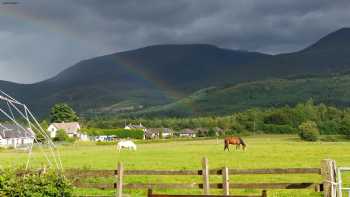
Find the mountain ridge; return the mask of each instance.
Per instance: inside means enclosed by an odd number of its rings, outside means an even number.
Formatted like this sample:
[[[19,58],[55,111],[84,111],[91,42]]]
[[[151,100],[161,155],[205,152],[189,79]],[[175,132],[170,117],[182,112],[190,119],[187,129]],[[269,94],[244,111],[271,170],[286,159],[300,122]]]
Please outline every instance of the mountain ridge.
[[[20,84],[0,81],[0,88],[17,98],[28,104],[41,113],[47,113],[49,107],[58,102],[68,102],[80,112],[91,110],[107,109],[111,106],[123,106],[123,109],[132,109],[124,104],[131,103],[135,105],[133,109],[139,109],[135,106],[141,106],[145,108],[157,105],[165,105],[186,97],[198,90],[212,86],[221,86],[238,84],[243,82],[265,80],[273,78],[286,78],[290,76],[309,75],[326,75],[331,73],[344,72],[350,70],[350,38],[350,28],[345,28],[334,32],[322,38],[317,42],[302,50],[293,53],[272,55],[255,52],[225,49],[209,44],[182,44],[168,45],[170,44],[148,46],[133,50],[110,54],[94,58],[83,60],[64,70],[54,77],[34,84]]]

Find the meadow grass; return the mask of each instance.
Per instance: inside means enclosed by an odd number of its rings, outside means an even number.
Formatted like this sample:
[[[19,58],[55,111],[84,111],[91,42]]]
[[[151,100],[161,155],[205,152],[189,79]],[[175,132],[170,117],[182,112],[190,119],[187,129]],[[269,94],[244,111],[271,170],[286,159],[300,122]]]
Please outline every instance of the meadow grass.
[[[71,145],[59,146],[62,162],[65,168],[114,169],[119,161],[123,162],[125,169],[150,169],[197,170],[201,168],[201,161],[203,157],[207,157],[209,161],[209,168],[221,168],[225,166],[232,168],[246,169],[263,168],[280,168],[313,167],[319,168],[321,160],[329,158],[336,160],[338,166],[350,166],[350,142],[302,142],[296,136],[284,135],[260,135],[256,136],[245,137],[248,147],[247,152],[239,151],[235,151],[233,145],[230,152],[224,152],[222,139],[217,145],[216,140],[186,141],[180,141],[164,143],[157,143],[139,144],[136,152],[128,151],[116,152],[115,146],[109,145],[103,145],[97,146],[90,143],[82,143]],[[240,175],[230,177],[230,182],[242,183],[275,182],[321,182],[321,176],[315,175]],[[174,183],[179,182],[186,183],[201,182],[201,177],[181,176],[131,176],[126,178],[126,182],[136,182],[140,183],[155,182]],[[28,154],[15,150],[2,150],[0,153],[0,166],[5,167],[24,165]],[[268,190],[269,196],[281,197],[318,196],[323,195],[310,190]],[[34,167],[40,166],[45,161],[38,149],[34,149],[33,158],[30,164]],[[84,193],[93,194],[113,194],[113,191],[86,190],[77,190],[75,191],[80,194]],[[177,193],[193,193],[200,194],[201,190],[186,190],[180,191],[166,190],[168,191],[161,190],[158,192]],[[234,194],[248,193],[259,193],[259,190],[232,190]],[[145,196],[145,191],[125,191],[133,196]],[[210,182],[221,182],[221,176],[212,176]],[[95,181],[114,182],[112,177],[106,180],[94,179],[89,181],[97,182]],[[221,190],[213,190],[213,193],[220,194]]]

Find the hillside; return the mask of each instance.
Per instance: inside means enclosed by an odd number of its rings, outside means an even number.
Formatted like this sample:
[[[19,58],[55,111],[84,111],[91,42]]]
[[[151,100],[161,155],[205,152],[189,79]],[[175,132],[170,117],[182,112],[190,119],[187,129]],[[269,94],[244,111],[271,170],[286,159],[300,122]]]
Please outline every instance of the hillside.
[[[33,107],[37,111],[41,113],[47,113],[48,107],[58,102],[68,102],[81,112],[112,112],[127,111],[170,102],[192,93],[194,91],[213,84],[218,85],[245,80],[244,77],[235,77],[242,66],[269,56],[261,53],[238,51],[223,49],[210,45],[157,45],[130,51],[113,54],[82,61],[65,70],[55,77],[39,83],[27,85],[13,84],[6,82],[0,82],[0,88]]]
[[[327,75],[331,73],[345,72],[350,69],[350,28],[344,28],[328,35],[303,50],[294,53],[275,55],[270,55],[252,52],[224,49],[215,46],[202,44],[182,45],[163,45],[151,46],[134,50],[112,54],[81,61],[52,78],[38,83],[26,85],[0,81],[0,89],[4,90],[28,105],[36,112],[42,114],[47,114],[49,107],[58,102],[66,102],[72,105],[78,112],[92,114],[100,113],[104,114],[139,111],[154,106],[164,105],[178,101],[201,89],[214,86],[219,87],[230,84],[230,87],[245,82],[302,75]],[[231,104],[230,109],[240,109],[239,105]],[[211,103],[220,103],[220,97],[219,100]],[[244,101],[244,97],[236,99]],[[283,99],[277,103],[284,103]]]
[[[194,116],[223,115],[228,115],[234,112],[256,107],[268,107],[289,105],[292,106],[298,103],[306,101],[311,98],[317,103],[323,103],[338,106],[350,106],[350,73],[343,75],[336,75],[328,77],[312,77],[296,79],[275,79],[263,81],[251,82],[219,88],[212,87],[198,91],[190,96],[175,102],[167,105],[154,107],[132,114],[133,116],[142,117],[179,116],[177,117]]]

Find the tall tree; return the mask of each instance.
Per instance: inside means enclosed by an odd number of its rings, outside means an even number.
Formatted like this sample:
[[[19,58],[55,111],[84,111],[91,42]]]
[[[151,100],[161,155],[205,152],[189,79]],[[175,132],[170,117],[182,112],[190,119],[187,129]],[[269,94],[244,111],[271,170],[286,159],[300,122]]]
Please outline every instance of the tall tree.
[[[80,120],[76,113],[68,104],[62,103],[60,104],[55,104],[52,108],[50,114],[50,119],[51,123],[72,122]]]

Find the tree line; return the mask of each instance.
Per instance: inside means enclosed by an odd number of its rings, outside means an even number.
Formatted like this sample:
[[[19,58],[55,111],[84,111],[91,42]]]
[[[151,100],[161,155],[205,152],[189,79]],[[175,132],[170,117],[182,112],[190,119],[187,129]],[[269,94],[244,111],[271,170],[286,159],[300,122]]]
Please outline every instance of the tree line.
[[[311,99],[306,102],[298,104],[294,106],[275,107],[265,108],[253,108],[245,111],[232,113],[232,115],[219,117],[214,116],[206,117],[178,118],[150,118],[146,119],[142,118],[138,119],[123,119],[110,117],[106,117],[90,119],[82,119],[83,124],[85,127],[96,128],[121,128],[130,123],[135,124],[141,123],[149,128],[160,128],[158,127],[170,128],[177,130],[188,128],[220,128],[226,132],[226,134],[233,133],[243,133],[247,132],[252,133],[290,134],[299,133],[301,124],[302,124],[308,121],[314,122],[320,133],[325,135],[330,134],[350,134],[350,108],[341,109],[333,106],[328,106],[324,104],[315,104],[313,100]]]

